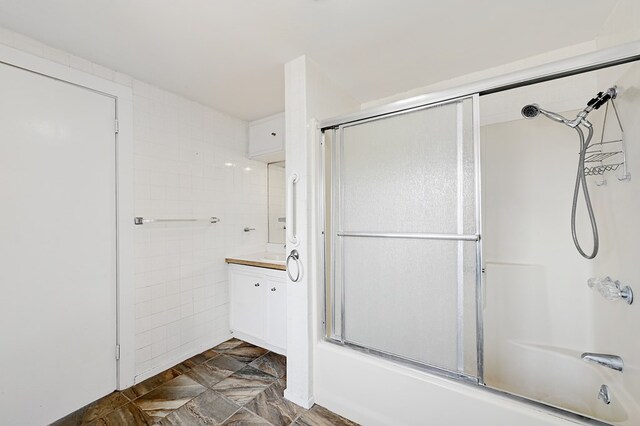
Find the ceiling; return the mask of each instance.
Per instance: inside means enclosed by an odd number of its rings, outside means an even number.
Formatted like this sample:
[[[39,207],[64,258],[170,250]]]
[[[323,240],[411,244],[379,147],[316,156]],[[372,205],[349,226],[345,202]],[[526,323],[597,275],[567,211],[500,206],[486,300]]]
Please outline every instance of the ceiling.
[[[284,110],[284,63],[306,53],[341,87],[362,103],[436,82],[594,39],[617,0],[538,0],[526,2],[507,0],[473,1],[469,0],[78,0],[0,0],[0,25],[76,55],[172,91],[248,121]]]

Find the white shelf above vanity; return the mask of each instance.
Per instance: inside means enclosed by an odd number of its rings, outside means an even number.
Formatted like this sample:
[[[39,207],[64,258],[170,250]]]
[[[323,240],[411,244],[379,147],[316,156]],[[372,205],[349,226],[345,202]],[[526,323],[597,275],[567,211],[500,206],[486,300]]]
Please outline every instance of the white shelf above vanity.
[[[269,163],[285,160],[284,117],[284,113],[278,114],[254,121],[249,124],[249,144],[248,155],[250,159]]]

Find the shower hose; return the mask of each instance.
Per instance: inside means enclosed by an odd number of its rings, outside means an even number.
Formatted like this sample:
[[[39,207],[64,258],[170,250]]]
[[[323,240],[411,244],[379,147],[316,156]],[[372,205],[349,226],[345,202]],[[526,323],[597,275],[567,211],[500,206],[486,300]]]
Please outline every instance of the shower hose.
[[[585,156],[593,135],[593,129],[591,125],[587,125],[588,133],[585,142],[585,136],[583,131],[577,125],[575,129],[578,133],[580,140],[580,153],[577,173],[574,191],[571,218],[571,228],[573,241],[576,248],[581,255],[587,259],[592,259],[596,257],[599,249],[599,242],[598,231],[594,213],[587,185],[586,177],[584,171]],[[580,190],[580,186],[582,186],[582,190],[586,205],[593,235],[593,250],[591,254],[586,254],[579,243],[576,230],[576,214],[578,197]]]

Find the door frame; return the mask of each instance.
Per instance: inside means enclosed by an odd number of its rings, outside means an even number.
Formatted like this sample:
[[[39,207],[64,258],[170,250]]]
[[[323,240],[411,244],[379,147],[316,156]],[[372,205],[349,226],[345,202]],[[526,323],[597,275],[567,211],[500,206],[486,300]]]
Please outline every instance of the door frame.
[[[113,98],[115,102],[115,113],[118,124],[118,131],[114,128],[116,155],[116,340],[114,350],[116,366],[117,389],[125,389],[134,384],[135,370],[135,347],[134,336],[135,324],[134,308],[133,219],[134,215],[133,194],[133,111],[131,88],[69,67],[4,45],[0,45],[0,63],[8,65],[96,92]],[[120,355],[118,360],[115,355],[118,347]]]

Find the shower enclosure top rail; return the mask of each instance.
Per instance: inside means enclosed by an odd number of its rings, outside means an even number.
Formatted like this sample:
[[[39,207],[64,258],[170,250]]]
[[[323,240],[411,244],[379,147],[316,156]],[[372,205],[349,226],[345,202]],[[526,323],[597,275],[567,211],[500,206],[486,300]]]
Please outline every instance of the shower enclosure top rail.
[[[478,81],[444,90],[412,97],[356,112],[351,114],[334,117],[319,122],[318,128],[323,130],[341,125],[390,113],[398,112],[417,107],[464,97],[476,93],[484,95],[530,85],[559,78],[635,61],[640,59],[640,40],[621,45],[538,66],[532,68]]]

